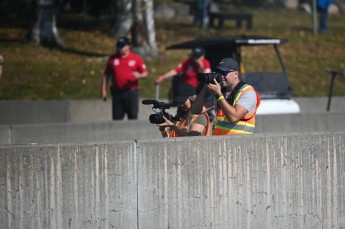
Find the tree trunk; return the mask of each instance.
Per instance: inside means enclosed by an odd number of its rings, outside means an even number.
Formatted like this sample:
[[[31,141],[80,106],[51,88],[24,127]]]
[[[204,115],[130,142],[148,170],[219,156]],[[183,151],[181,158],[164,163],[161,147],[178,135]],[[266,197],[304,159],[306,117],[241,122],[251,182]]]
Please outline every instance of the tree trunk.
[[[147,8],[144,16],[147,28],[147,38],[148,46],[150,47],[149,51],[151,52],[151,56],[158,56],[158,49],[156,43],[155,25],[154,20],[154,13],[153,0],[147,0]]]
[[[153,6],[153,0],[116,0],[116,9],[115,32],[117,37],[122,36],[128,36],[132,38],[133,44],[133,51],[139,54],[145,58],[154,57],[158,55],[158,50],[156,45],[155,34]]]
[[[124,36],[128,36],[130,33],[130,29],[133,23],[132,6],[132,0],[114,0],[115,2],[115,23],[114,25],[115,33],[117,37]]]
[[[35,11],[36,18],[33,26],[31,30],[30,41],[31,43],[36,45],[41,44],[44,46],[53,47],[63,47],[63,42],[59,36],[58,31],[56,24],[55,1],[53,0],[37,0],[36,3]]]

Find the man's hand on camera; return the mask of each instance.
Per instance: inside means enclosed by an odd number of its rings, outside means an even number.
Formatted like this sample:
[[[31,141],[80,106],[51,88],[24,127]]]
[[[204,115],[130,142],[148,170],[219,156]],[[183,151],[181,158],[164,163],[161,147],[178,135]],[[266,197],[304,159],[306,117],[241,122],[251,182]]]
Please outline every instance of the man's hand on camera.
[[[220,84],[215,80],[217,79],[214,79],[214,83],[210,83],[206,85],[207,88],[210,93],[214,95],[221,94],[222,94],[221,92],[221,88]]]
[[[165,121],[164,123],[160,124],[157,125],[160,127],[171,127],[175,125],[174,123],[169,120],[165,117],[163,115],[163,117]]]

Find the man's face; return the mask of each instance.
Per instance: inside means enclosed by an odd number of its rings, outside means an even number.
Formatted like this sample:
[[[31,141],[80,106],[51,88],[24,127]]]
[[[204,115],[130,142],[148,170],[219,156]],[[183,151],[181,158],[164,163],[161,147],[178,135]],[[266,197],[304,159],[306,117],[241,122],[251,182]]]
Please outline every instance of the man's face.
[[[226,71],[221,73],[223,77],[222,80],[222,84],[224,85],[221,85],[227,87],[231,87],[233,86],[238,73],[237,71]]]
[[[121,54],[119,55],[124,55],[128,54],[128,53],[130,49],[129,45],[123,45],[125,46],[120,47],[122,46],[117,46],[117,51]]]
[[[199,56],[192,56],[192,59],[196,61],[202,60],[204,57],[203,55]]]

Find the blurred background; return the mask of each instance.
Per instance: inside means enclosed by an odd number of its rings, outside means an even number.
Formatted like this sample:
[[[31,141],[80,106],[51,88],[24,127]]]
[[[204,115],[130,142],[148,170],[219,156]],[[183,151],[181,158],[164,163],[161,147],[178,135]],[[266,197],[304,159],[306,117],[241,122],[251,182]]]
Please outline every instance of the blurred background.
[[[175,66],[190,53],[190,50],[167,50],[166,47],[174,44],[203,36],[250,35],[262,35],[287,39],[288,43],[281,45],[280,50],[286,66],[294,97],[328,96],[331,76],[325,69],[329,68],[339,71],[345,71],[345,0],[335,0],[328,9],[328,33],[314,30],[313,1],[285,0],[211,0],[208,10],[212,12],[241,12],[253,15],[253,25],[251,29],[237,28],[234,22],[226,20],[222,28],[196,24],[194,18],[196,8],[194,0],[42,0],[1,0],[0,5],[0,54],[4,57],[2,77],[0,81],[0,100],[43,100],[98,99],[100,95],[101,76],[108,58],[115,50],[115,38],[121,35],[130,35],[134,40],[133,50],[143,56],[149,71],[148,79],[140,81],[140,97],[145,98],[154,98],[155,94],[154,79]],[[278,66],[274,50],[259,47],[243,48],[243,61],[247,67],[259,69]],[[345,77],[336,77],[333,95],[345,96]],[[160,98],[167,98],[171,83],[167,81],[160,86]]]

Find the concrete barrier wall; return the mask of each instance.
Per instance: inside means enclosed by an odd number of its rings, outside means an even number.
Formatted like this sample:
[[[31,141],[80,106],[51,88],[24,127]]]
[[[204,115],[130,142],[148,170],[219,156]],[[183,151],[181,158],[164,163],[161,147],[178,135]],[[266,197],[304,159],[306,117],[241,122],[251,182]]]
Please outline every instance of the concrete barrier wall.
[[[292,114],[270,115],[266,115],[256,116],[256,124],[255,133],[305,133],[310,132],[333,131],[345,131],[345,112],[340,113],[336,113],[332,112],[327,113],[304,113]]]
[[[136,139],[138,140],[161,139],[161,135],[156,126],[152,124],[147,120],[138,120],[136,121],[97,122],[95,123],[69,123],[47,124],[0,126],[0,145],[13,144],[42,143],[45,144],[70,143],[101,142]],[[257,116],[256,127],[255,133],[302,133],[324,131],[341,131],[345,130],[345,112],[343,113],[321,113],[309,114],[305,113],[295,114],[271,115],[265,115]]]
[[[34,146],[19,146],[0,149],[1,165],[1,199],[0,203],[1,211],[0,217],[2,228],[91,228],[137,228],[137,165],[136,161],[137,153],[132,142],[120,142],[115,144],[94,145]]]
[[[76,123],[112,121],[112,110],[111,99],[105,102],[100,99],[96,100],[54,100],[40,101],[42,100],[34,101],[0,101],[0,125],[34,124],[63,123]],[[153,113],[152,109],[152,105],[144,105],[139,102],[139,112],[138,119],[148,121],[149,115]],[[169,113],[174,114],[176,113],[176,107],[169,108]],[[128,120],[126,116],[124,120]]]
[[[0,125],[32,124],[53,123],[72,123],[95,122],[111,121],[111,100],[104,102],[98,98],[93,100],[60,100],[38,101],[0,101]],[[328,97],[313,97],[311,98],[294,98],[301,108],[301,113],[309,113],[309,114],[326,112]],[[345,97],[333,96],[331,104],[331,112],[345,113]],[[139,120],[148,120],[149,115],[152,113],[152,106],[146,105],[142,105],[140,101],[139,114]],[[176,108],[172,108],[167,111],[172,114],[176,114]]]
[[[69,111],[69,105],[68,101],[60,101],[56,100],[46,101],[31,101],[0,101],[0,124],[27,124],[48,123],[67,122],[69,119],[68,109]]]
[[[327,110],[328,101],[329,97],[297,97],[293,99],[299,104],[299,105],[301,109],[301,113],[315,113],[326,112]],[[330,112],[345,112],[345,97],[338,96],[334,96],[331,98],[330,105]]]
[[[262,134],[250,136],[218,137],[200,137],[171,139],[116,142],[104,144],[60,145],[0,146],[0,192],[2,197],[0,203],[0,224],[6,228],[157,228],[283,228],[345,228],[345,174],[344,170],[345,156],[345,132],[280,135]]]
[[[118,122],[104,122],[81,124],[82,123],[65,124],[67,123],[32,125],[15,125],[11,126],[11,138],[12,144],[39,143],[44,144],[71,143],[100,142],[104,142],[137,139],[154,139],[161,138],[161,135],[157,127],[153,125],[148,121],[120,121]]]

